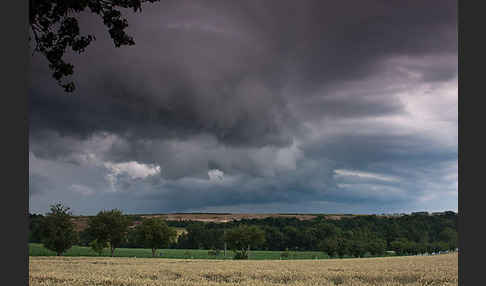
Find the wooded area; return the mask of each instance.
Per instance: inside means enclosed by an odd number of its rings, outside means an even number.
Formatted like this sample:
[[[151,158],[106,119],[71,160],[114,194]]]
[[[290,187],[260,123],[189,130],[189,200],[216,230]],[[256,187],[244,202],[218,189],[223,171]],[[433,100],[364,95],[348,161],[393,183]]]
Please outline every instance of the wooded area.
[[[270,217],[263,219],[245,219],[224,223],[181,221],[166,221],[165,223],[172,229],[176,227],[187,230],[179,235],[177,239],[167,240],[163,245],[169,248],[221,250],[225,248],[225,241],[228,245],[228,233],[243,226],[251,226],[256,232],[261,231],[263,238],[259,243],[252,245],[252,250],[301,251],[322,251],[333,257],[351,256],[362,257],[366,254],[376,256],[382,255],[387,251],[393,251],[398,255],[428,253],[457,249],[457,216],[455,212],[450,211],[434,215],[430,215],[426,213],[417,213],[395,217],[388,217],[372,215],[356,216],[338,220],[326,219],[323,215],[311,220],[300,220],[296,218],[280,218]],[[124,215],[131,225],[115,247],[125,248],[144,248],[147,244],[140,240],[140,229],[146,219],[136,216]],[[42,242],[42,230],[46,216],[30,214],[30,242]],[[77,233],[79,237],[77,244],[85,246],[92,246],[95,239],[94,232],[87,229]]]

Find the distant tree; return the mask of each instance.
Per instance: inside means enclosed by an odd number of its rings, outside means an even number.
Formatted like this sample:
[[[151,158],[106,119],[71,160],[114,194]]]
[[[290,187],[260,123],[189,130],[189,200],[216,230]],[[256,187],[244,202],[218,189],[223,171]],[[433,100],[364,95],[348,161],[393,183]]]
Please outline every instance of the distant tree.
[[[317,229],[314,227],[304,227],[299,230],[298,240],[299,239],[301,240],[299,246],[304,250],[319,250],[319,238]]]
[[[87,229],[84,229],[78,232],[78,239],[79,237],[78,244],[81,246],[89,246],[89,245],[93,239],[90,234],[85,230]]]
[[[212,229],[206,229],[205,234],[206,232],[206,239],[203,244],[206,250],[207,249],[223,249],[224,247],[224,231],[225,230],[216,228]]]
[[[133,9],[134,12],[141,11],[141,4],[147,2],[157,2],[160,0],[80,0],[76,1],[70,0],[29,0],[29,23],[32,34],[35,44],[34,51],[42,54],[49,62],[49,68],[53,71],[52,76],[57,80],[59,85],[63,87],[66,92],[74,92],[75,86],[73,82],[63,82],[62,78],[73,74],[73,65],[64,61],[63,56],[68,48],[75,52],[80,53],[84,52],[85,48],[96,38],[92,35],[80,36],[80,30],[76,16],[80,13],[87,10],[101,18],[109,33],[116,47],[135,44],[133,38],[126,34],[125,30],[128,26],[127,20],[121,16],[120,8]],[[33,38],[29,36],[29,41]]]
[[[377,238],[375,238],[373,239],[367,243],[367,250],[370,254],[375,256],[382,255],[383,255],[386,249],[386,241],[383,239]]]
[[[185,227],[186,233],[181,234],[177,239],[175,246],[176,248],[191,249],[220,249],[224,248],[224,228],[217,224],[213,223],[192,222]]]
[[[264,228],[265,234],[265,244],[267,249],[270,250],[283,250],[285,249],[284,244],[285,243],[284,238],[284,234],[276,227],[269,226]]]
[[[447,227],[439,233],[439,237],[440,241],[442,241],[448,244],[448,249],[451,250],[457,248],[457,231],[449,227]]]
[[[105,241],[100,241],[96,239],[89,243],[89,245],[93,250],[94,251],[100,255],[102,254],[104,248],[108,247],[108,243]]]
[[[390,248],[398,255],[404,255],[408,253],[410,247],[410,243],[407,239],[402,237],[390,243]]]
[[[393,241],[395,240],[402,235],[403,230],[400,226],[396,219],[390,219],[386,225],[383,231],[386,241],[388,245]]]
[[[122,214],[121,210],[115,209],[109,211],[101,211],[95,216],[90,218],[88,222],[88,226],[87,230],[93,238],[97,239],[99,243],[108,243],[110,248],[111,256],[113,257],[115,249],[119,247],[126,239],[126,237],[130,223],[129,219],[128,219]]]
[[[240,225],[240,226],[227,230],[225,235],[225,239],[228,244],[228,247],[236,252],[235,258],[240,259],[248,259],[248,253],[252,247],[257,247],[263,244],[265,240],[265,232],[258,227],[254,226]]]
[[[157,249],[162,248],[168,247],[169,243],[174,241],[177,235],[176,231],[168,226],[164,220],[156,218],[150,218],[143,220],[141,224],[137,226],[136,231],[139,242],[143,246],[152,250],[152,256],[155,257]]]
[[[190,224],[186,227],[187,233],[185,239],[184,237],[185,241],[186,247],[192,249],[200,249],[204,248],[205,232],[205,228],[203,223],[199,222],[194,222]]]
[[[363,257],[366,252],[366,247],[365,242],[361,240],[355,239],[356,240],[352,240],[350,244],[350,254],[351,254],[355,257]]]
[[[127,233],[126,241],[123,242],[120,246],[120,247],[127,248],[143,248],[143,246],[140,242],[137,233],[136,228],[130,228]]]
[[[339,237],[338,240],[337,253],[341,258],[350,253],[351,244],[349,239],[348,239],[344,237]]]
[[[59,203],[54,205],[51,205],[50,212],[46,214],[45,218],[43,219],[42,232],[42,242],[45,247],[50,250],[55,251],[57,256],[62,255],[67,250],[71,248],[77,241],[78,237],[73,223],[71,220],[71,213],[69,212],[70,208]]]
[[[338,252],[339,244],[337,236],[332,236],[322,240],[318,245],[319,249],[320,250],[326,253],[330,256],[333,257]]]
[[[326,222],[321,222],[315,226],[318,238],[319,239],[321,239],[338,236],[341,232],[340,228],[330,223]]]
[[[285,226],[282,231],[284,235],[285,242],[285,246],[290,249],[295,250],[297,249],[299,244],[300,244],[299,237],[299,233],[298,229],[294,226]]]
[[[330,256],[334,256],[338,251],[339,242],[338,239],[341,234],[341,229],[333,224],[326,222],[320,222],[315,226],[315,230],[317,242],[319,250],[320,250],[326,253]]]

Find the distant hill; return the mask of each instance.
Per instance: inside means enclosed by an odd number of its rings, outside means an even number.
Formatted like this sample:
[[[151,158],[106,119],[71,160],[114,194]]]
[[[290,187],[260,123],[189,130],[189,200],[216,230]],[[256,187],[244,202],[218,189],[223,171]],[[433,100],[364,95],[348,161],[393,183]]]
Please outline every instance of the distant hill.
[[[311,220],[322,214],[266,214],[244,213],[239,213],[235,214],[229,213],[172,213],[168,214],[126,214],[134,218],[134,225],[143,218],[150,218],[157,217],[169,221],[191,221],[208,222],[221,223],[246,219],[262,219],[270,217],[281,218],[296,218],[300,220]],[[89,216],[74,216],[73,220],[78,231],[85,229],[87,226]],[[334,214],[330,215],[323,215],[329,219],[339,219],[343,217],[349,217],[354,215],[348,214]]]
[[[241,220],[244,219],[263,219],[271,217],[276,218],[296,218],[302,221],[309,220],[322,216],[326,218],[326,219],[339,220],[343,218],[347,218],[359,216],[367,216],[369,215],[357,214],[320,214],[276,213],[263,214],[251,213],[172,213],[168,214],[128,214],[126,215],[132,217],[134,222],[133,227],[143,219],[156,217],[161,218],[167,221],[192,221],[207,222],[222,223]],[[73,220],[78,231],[86,228],[87,226],[89,216],[74,216]],[[398,214],[380,215],[376,216],[382,216],[393,217],[407,215],[403,213]],[[429,214],[425,212],[420,212],[418,213],[411,213],[414,214]],[[433,213],[429,215],[439,215],[444,213]]]

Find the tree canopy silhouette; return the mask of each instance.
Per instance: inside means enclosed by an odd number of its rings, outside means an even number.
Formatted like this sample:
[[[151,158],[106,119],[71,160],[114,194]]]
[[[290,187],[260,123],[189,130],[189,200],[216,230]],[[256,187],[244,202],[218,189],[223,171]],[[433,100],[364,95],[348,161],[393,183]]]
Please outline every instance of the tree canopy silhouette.
[[[59,203],[51,206],[51,212],[47,213],[43,221],[42,242],[46,248],[56,252],[57,256],[59,256],[74,245],[78,240],[78,236],[71,218],[70,208]]]
[[[135,43],[132,37],[127,34],[124,29],[128,27],[128,23],[119,10],[123,8],[133,9],[134,12],[141,11],[142,2],[157,2],[161,0],[29,0],[29,24],[32,35],[29,35],[29,43],[33,39],[35,43],[34,51],[42,54],[49,62],[49,68],[51,69],[53,78],[63,87],[66,92],[74,92],[75,86],[73,81],[63,81],[64,78],[73,74],[74,66],[63,60],[63,56],[69,47],[75,52],[80,53],[84,52],[85,48],[96,38],[91,34],[81,35],[76,15],[86,10],[99,16],[103,21],[116,47],[127,45],[134,45]]]
[[[96,238],[98,246],[103,247],[108,243],[110,248],[112,258],[114,255],[114,250],[120,246],[126,239],[127,234],[130,224],[128,217],[123,215],[122,210],[114,209],[109,211],[101,211],[95,216],[89,218],[87,231],[91,237]]]
[[[163,248],[168,247],[170,243],[176,241],[177,233],[175,229],[169,227],[165,221],[161,219],[157,218],[146,218],[142,222],[136,229],[137,234],[140,244],[152,250],[152,256],[155,257],[156,251],[159,248]]]

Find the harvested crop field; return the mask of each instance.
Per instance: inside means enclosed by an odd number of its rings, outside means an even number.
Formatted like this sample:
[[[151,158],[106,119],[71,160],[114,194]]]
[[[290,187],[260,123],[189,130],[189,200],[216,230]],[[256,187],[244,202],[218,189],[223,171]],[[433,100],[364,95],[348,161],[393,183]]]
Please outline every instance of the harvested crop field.
[[[151,258],[110,258],[102,257],[98,258],[78,257],[30,257],[29,266],[29,285],[358,285],[410,285],[458,285],[458,257],[455,253],[435,256],[420,256],[352,259],[244,261],[194,260],[183,260]]]

